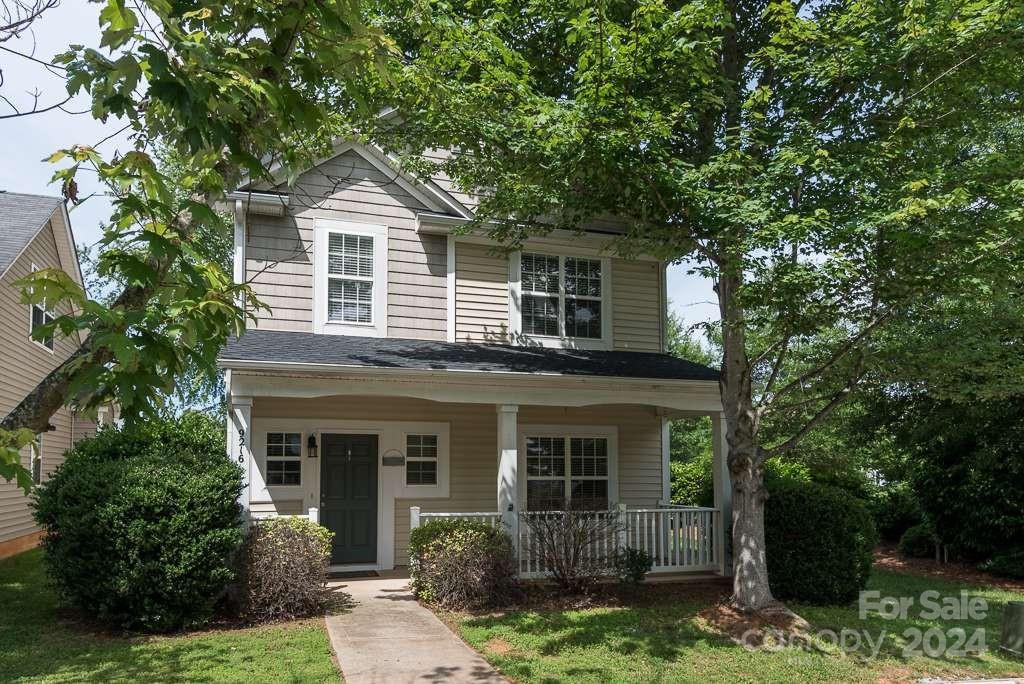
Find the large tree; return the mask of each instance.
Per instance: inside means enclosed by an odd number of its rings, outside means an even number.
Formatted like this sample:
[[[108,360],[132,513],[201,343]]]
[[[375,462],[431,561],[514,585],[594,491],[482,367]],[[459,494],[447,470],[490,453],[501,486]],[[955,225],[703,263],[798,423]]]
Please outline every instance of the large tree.
[[[112,197],[114,209],[102,241],[97,266],[100,275],[123,286],[109,301],[90,300],[62,271],[43,269],[21,283],[26,301],[68,302],[72,311],[38,330],[37,335],[85,333],[80,349],[50,374],[0,422],[0,476],[30,484],[17,452],[36,433],[45,432],[55,410],[72,401],[87,407],[113,398],[128,418],[152,412],[158,400],[189,367],[210,368],[228,335],[244,330],[247,312],[260,305],[246,283],[234,283],[205,237],[224,226],[213,205],[245,177],[262,178],[272,163],[294,168],[314,157],[338,115],[338,96],[358,107],[357,85],[391,49],[381,32],[366,27],[353,0],[257,0],[176,2],[165,0],[105,0],[100,8],[101,48],[74,46],[46,66],[65,74],[67,95],[86,94],[94,118],[121,122],[133,148],[104,156],[99,146],[72,141],[48,160],[61,165],[55,176],[69,202],[78,200],[76,176],[81,173],[96,174]],[[153,161],[156,145],[172,150],[185,173],[171,177]],[[39,59],[7,48],[22,59]]]
[[[686,257],[715,282],[720,311],[723,357],[721,382],[733,489],[734,601],[747,610],[772,605],[764,548],[765,458],[788,452],[838,407],[876,363],[877,335],[893,322],[906,321],[940,297],[952,302],[968,291],[1016,287],[1022,262],[1024,7],[1016,0],[642,0],[452,0],[378,0],[376,21],[399,40],[406,59],[376,94],[402,114],[381,125],[366,121],[361,131],[398,152],[449,146],[460,153],[434,164],[410,153],[408,165],[423,172],[442,171],[481,195],[478,227],[510,246],[554,228],[577,229],[594,217],[618,216],[625,232],[614,248],[623,253],[650,252],[673,259]],[[798,416],[787,433],[765,442],[761,429],[768,418]]]

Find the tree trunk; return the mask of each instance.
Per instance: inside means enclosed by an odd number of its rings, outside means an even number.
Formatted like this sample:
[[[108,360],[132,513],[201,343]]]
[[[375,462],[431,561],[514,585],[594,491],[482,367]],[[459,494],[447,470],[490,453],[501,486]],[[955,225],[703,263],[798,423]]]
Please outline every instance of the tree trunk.
[[[719,264],[721,272],[717,288],[723,329],[723,363],[720,385],[723,408],[727,425],[728,463],[732,485],[732,535],[734,572],[733,601],[738,608],[747,611],[761,610],[776,601],[770,591],[765,549],[764,508],[767,497],[763,474],[764,455],[757,443],[758,417],[753,404],[750,361],[746,352],[744,312],[737,296],[742,281],[739,267],[727,262]]]

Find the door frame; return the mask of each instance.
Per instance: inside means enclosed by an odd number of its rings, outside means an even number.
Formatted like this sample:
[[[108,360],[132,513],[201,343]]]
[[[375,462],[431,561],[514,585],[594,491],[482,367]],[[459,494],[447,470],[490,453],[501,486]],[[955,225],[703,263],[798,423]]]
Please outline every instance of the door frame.
[[[253,416],[251,423],[253,446],[250,477],[250,503],[258,505],[275,505],[283,501],[292,501],[301,505],[301,513],[307,514],[310,508],[319,508],[320,498],[322,452],[315,458],[309,458],[305,442],[314,434],[321,449],[323,434],[377,435],[378,440],[377,476],[378,502],[377,523],[378,527],[376,564],[331,566],[331,571],[392,570],[395,562],[395,500],[409,499],[411,505],[420,500],[449,498],[448,482],[451,458],[451,423],[446,421],[302,418],[289,418],[274,416]],[[439,457],[444,464],[439,474],[444,486],[433,491],[411,492],[404,485],[404,468],[394,467],[383,468],[382,456],[393,448],[399,448],[405,454],[404,435],[411,432],[435,432],[441,436]],[[300,432],[302,443],[302,486],[268,487],[263,484],[265,433],[281,431]]]
[[[358,432],[346,430],[327,429],[317,433],[318,453],[316,468],[317,472],[316,481],[317,510],[321,510],[322,488],[321,465],[325,456],[323,438],[328,435],[347,436],[375,436],[376,448],[376,453],[374,457],[376,464],[376,505],[375,540],[376,546],[375,561],[371,563],[357,563],[337,564],[331,563],[329,567],[330,571],[350,571],[381,570],[381,562],[382,513],[380,509],[383,501],[381,480],[382,470],[381,432],[367,431]]]

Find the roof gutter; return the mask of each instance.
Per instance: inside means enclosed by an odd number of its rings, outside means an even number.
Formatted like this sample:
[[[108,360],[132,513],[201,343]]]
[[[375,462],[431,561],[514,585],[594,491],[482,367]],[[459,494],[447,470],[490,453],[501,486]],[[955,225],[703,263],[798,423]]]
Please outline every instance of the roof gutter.
[[[718,391],[718,380],[706,380],[671,378],[651,378],[571,374],[544,372],[498,371],[463,369],[426,369],[392,368],[351,364],[332,364],[297,362],[267,361],[247,359],[222,358],[217,361],[220,368],[232,370],[304,372],[309,374],[322,373],[357,373],[379,376],[395,376],[409,375],[422,378],[451,379],[454,373],[461,378],[502,379],[557,378],[571,383],[593,385],[603,383],[620,387],[630,385],[665,385],[672,388],[711,389]]]

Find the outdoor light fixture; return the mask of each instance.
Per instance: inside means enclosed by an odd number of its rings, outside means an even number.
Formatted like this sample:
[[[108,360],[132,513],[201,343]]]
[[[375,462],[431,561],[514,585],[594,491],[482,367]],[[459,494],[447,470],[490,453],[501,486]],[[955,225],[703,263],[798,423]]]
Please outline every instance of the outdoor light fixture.
[[[318,454],[318,447],[316,438],[315,434],[310,434],[307,441],[307,450],[309,458],[317,458]]]

